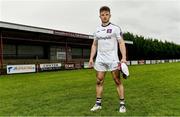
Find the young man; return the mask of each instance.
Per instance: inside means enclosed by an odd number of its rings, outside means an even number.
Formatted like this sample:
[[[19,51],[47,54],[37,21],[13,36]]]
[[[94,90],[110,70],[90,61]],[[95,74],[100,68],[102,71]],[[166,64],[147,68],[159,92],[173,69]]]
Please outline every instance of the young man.
[[[121,29],[117,26],[109,22],[111,16],[110,12],[110,8],[106,6],[104,6],[100,8],[100,18],[102,23],[101,26],[99,26],[94,34],[94,40],[91,49],[91,53],[89,62],[89,66],[91,67],[95,66],[94,67],[97,72],[96,75],[97,79],[96,88],[96,101],[95,105],[91,108],[91,111],[96,111],[102,108],[101,103],[102,100],[103,84],[106,72],[107,71],[111,71],[113,79],[114,79],[119,97],[120,101],[120,105],[119,112],[123,112],[122,113],[126,112],[124,96],[124,88],[121,80],[120,79],[119,63],[126,63],[126,50],[124,41],[122,35]],[[119,61],[118,52],[118,44],[122,55],[122,57],[121,61]],[[97,50],[97,55],[95,63],[95,65],[93,61],[93,60],[96,53]]]

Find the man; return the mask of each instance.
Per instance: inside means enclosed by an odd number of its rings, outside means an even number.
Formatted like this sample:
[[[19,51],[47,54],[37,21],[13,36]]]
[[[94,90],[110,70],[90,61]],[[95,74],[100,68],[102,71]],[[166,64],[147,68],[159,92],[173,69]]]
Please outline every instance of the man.
[[[119,97],[120,101],[120,105],[119,112],[123,113],[126,112],[124,96],[124,88],[121,80],[120,79],[119,63],[127,63],[126,62],[126,50],[124,41],[122,35],[121,29],[117,26],[109,22],[111,16],[110,12],[110,8],[106,6],[104,6],[100,8],[100,18],[102,23],[101,26],[99,26],[94,34],[94,40],[91,48],[91,52],[90,56],[89,65],[91,67],[93,67],[93,64],[96,71],[97,82],[96,85],[96,101],[95,105],[91,108],[91,111],[96,111],[102,108],[101,103],[102,100],[103,84],[106,72],[109,71],[111,71],[113,79],[114,79]],[[119,62],[118,53],[118,44],[122,55],[122,58],[120,62]],[[97,55],[96,59],[95,64],[94,64],[93,60],[96,53],[97,50]]]

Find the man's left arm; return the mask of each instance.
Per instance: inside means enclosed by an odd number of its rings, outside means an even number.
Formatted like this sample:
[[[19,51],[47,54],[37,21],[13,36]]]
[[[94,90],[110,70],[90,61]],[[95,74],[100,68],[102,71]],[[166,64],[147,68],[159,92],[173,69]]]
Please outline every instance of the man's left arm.
[[[120,51],[122,56],[121,63],[126,63],[127,62],[126,59],[126,49],[125,42],[123,38],[119,39],[119,45]]]

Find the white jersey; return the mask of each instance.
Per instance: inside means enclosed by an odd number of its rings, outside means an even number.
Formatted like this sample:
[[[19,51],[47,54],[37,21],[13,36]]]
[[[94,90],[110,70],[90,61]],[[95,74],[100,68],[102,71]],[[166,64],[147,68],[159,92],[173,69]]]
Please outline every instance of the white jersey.
[[[109,63],[119,62],[118,51],[118,42],[121,38],[122,40],[122,33],[120,27],[117,26],[111,23],[110,23],[106,26],[102,26],[102,25],[98,27],[97,28],[96,32],[94,34],[94,39],[97,40],[97,53],[96,62]]]

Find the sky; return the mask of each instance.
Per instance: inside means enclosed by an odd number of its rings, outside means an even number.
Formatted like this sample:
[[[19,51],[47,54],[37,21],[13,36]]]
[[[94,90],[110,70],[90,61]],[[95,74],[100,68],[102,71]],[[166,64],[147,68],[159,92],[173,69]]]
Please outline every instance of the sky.
[[[97,26],[101,25],[101,22],[99,18],[99,8],[102,6],[109,6],[111,9],[111,22],[121,27],[123,32],[130,32],[134,34],[141,35],[147,38],[153,38],[158,39],[163,41],[165,40],[179,44],[180,44],[180,0],[0,0],[0,21],[10,22],[15,23],[33,26],[53,29],[74,32],[92,35],[95,31]]]

